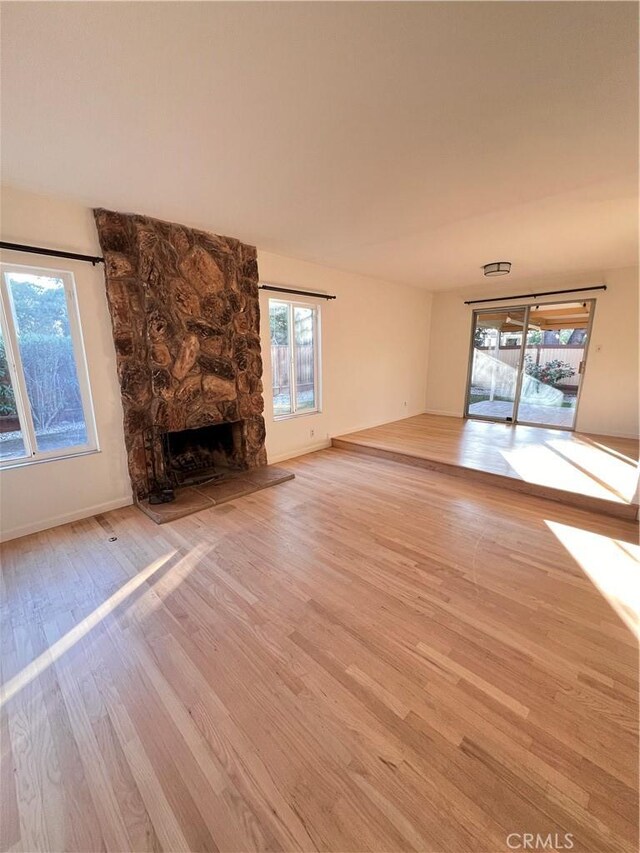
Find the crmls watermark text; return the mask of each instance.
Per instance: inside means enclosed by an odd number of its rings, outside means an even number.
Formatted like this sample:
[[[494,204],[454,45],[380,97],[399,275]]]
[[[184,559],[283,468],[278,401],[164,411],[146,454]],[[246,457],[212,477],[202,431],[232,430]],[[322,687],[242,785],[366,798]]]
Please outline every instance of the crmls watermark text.
[[[506,839],[507,846],[513,850],[570,850],[574,848],[573,834],[569,833],[562,834],[554,833],[541,834],[543,833],[512,832],[508,835]]]

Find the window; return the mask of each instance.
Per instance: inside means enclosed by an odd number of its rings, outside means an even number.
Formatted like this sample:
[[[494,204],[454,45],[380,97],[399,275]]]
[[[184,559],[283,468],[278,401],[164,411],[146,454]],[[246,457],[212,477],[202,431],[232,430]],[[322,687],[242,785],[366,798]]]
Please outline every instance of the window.
[[[274,417],[279,418],[319,411],[319,366],[318,350],[319,308],[313,305],[271,299],[269,303],[273,402]]]
[[[76,304],[74,280],[71,273],[2,264],[0,280],[0,465],[56,458],[96,449],[95,428],[82,338]]]

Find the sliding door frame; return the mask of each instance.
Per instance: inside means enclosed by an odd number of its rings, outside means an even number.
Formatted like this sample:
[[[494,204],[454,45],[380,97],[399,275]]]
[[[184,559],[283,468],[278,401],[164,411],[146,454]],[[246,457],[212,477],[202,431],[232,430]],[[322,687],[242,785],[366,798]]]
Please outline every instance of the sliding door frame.
[[[543,424],[521,420],[516,421],[521,425],[534,426],[540,427],[546,429],[551,429],[569,431],[575,431],[575,424],[577,419],[579,407],[588,357],[588,351],[591,338],[593,322],[596,305],[596,298],[576,300],[565,300],[561,302],[555,302],[543,303],[537,302],[531,303],[532,305],[551,304],[555,305],[566,304],[577,301],[586,303],[590,303],[589,316],[586,339],[583,350],[583,356],[581,360],[581,367],[579,370],[579,380],[573,416],[573,421],[570,427],[559,425],[547,424]]]
[[[516,423],[518,411],[524,361],[526,334],[528,330],[529,314],[530,305],[511,306],[477,309],[473,311],[472,317],[465,402],[464,417],[483,421],[510,424]],[[520,356],[518,363],[514,395],[512,416],[508,418],[498,418],[485,415],[469,414],[470,397],[474,358],[474,340],[477,317],[483,314],[500,312],[504,310],[505,314],[509,311],[523,311],[522,342]],[[498,343],[500,340],[500,332],[498,328]]]
[[[569,431],[574,431],[580,402],[588,358],[588,351],[591,339],[593,323],[597,299],[593,297],[588,299],[553,301],[536,301],[514,306],[496,306],[488,308],[475,309],[472,314],[467,377],[465,399],[464,418],[489,422],[533,426],[542,428]],[[521,392],[524,375],[524,360],[526,352],[526,341],[529,329],[530,309],[536,306],[548,304],[559,305],[579,302],[590,303],[587,332],[579,374],[580,378],[576,399],[572,427],[523,421],[518,418],[521,399]],[[469,403],[474,355],[474,339],[477,316],[486,313],[510,310],[524,310],[524,315],[521,352],[518,367],[518,373],[514,395],[514,405],[512,419],[500,419],[484,415],[469,414]]]

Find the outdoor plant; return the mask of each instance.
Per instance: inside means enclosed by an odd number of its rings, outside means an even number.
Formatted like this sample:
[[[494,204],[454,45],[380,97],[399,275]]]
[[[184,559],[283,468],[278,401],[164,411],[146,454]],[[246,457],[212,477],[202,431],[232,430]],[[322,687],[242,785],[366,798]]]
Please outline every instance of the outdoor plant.
[[[11,383],[5,349],[4,341],[0,337],[0,416],[14,416],[18,413],[15,406],[15,399],[13,389]]]
[[[488,338],[488,330],[480,327],[476,327],[474,333],[474,346],[477,348],[483,348],[487,346]]]
[[[18,342],[28,397],[36,430],[44,430],[81,417],[82,407],[71,338],[69,332],[63,288],[45,288],[26,282],[12,289],[12,293],[18,329]],[[4,341],[0,338],[0,416],[17,415],[15,399],[9,373]]]
[[[569,364],[559,359],[555,359],[538,365],[528,353],[525,357],[525,372],[532,377],[545,385],[556,386],[564,379],[568,378],[575,375],[575,369]]]
[[[29,333],[21,338],[21,354],[26,383],[31,404],[31,409],[36,429],[46,429],[60,422],[70,420],[76,412],[81,411],[81,403],[71,342],[70,338],[57,335],[45,335]]]

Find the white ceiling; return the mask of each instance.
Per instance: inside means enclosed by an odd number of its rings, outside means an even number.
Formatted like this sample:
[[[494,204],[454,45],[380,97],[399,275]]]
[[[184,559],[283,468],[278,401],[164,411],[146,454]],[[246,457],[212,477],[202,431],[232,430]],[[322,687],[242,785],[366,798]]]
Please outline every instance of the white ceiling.
[[[439,290],[483,283],[481,264],[495,260],[512,260],[514,279],[606,269],[637,263],[637,12],[636,3],[50,3],[3,3],[2,14],[2,178],[7,184],[103,206],[153,215],[231,235],[268,250],[378,277]]]

